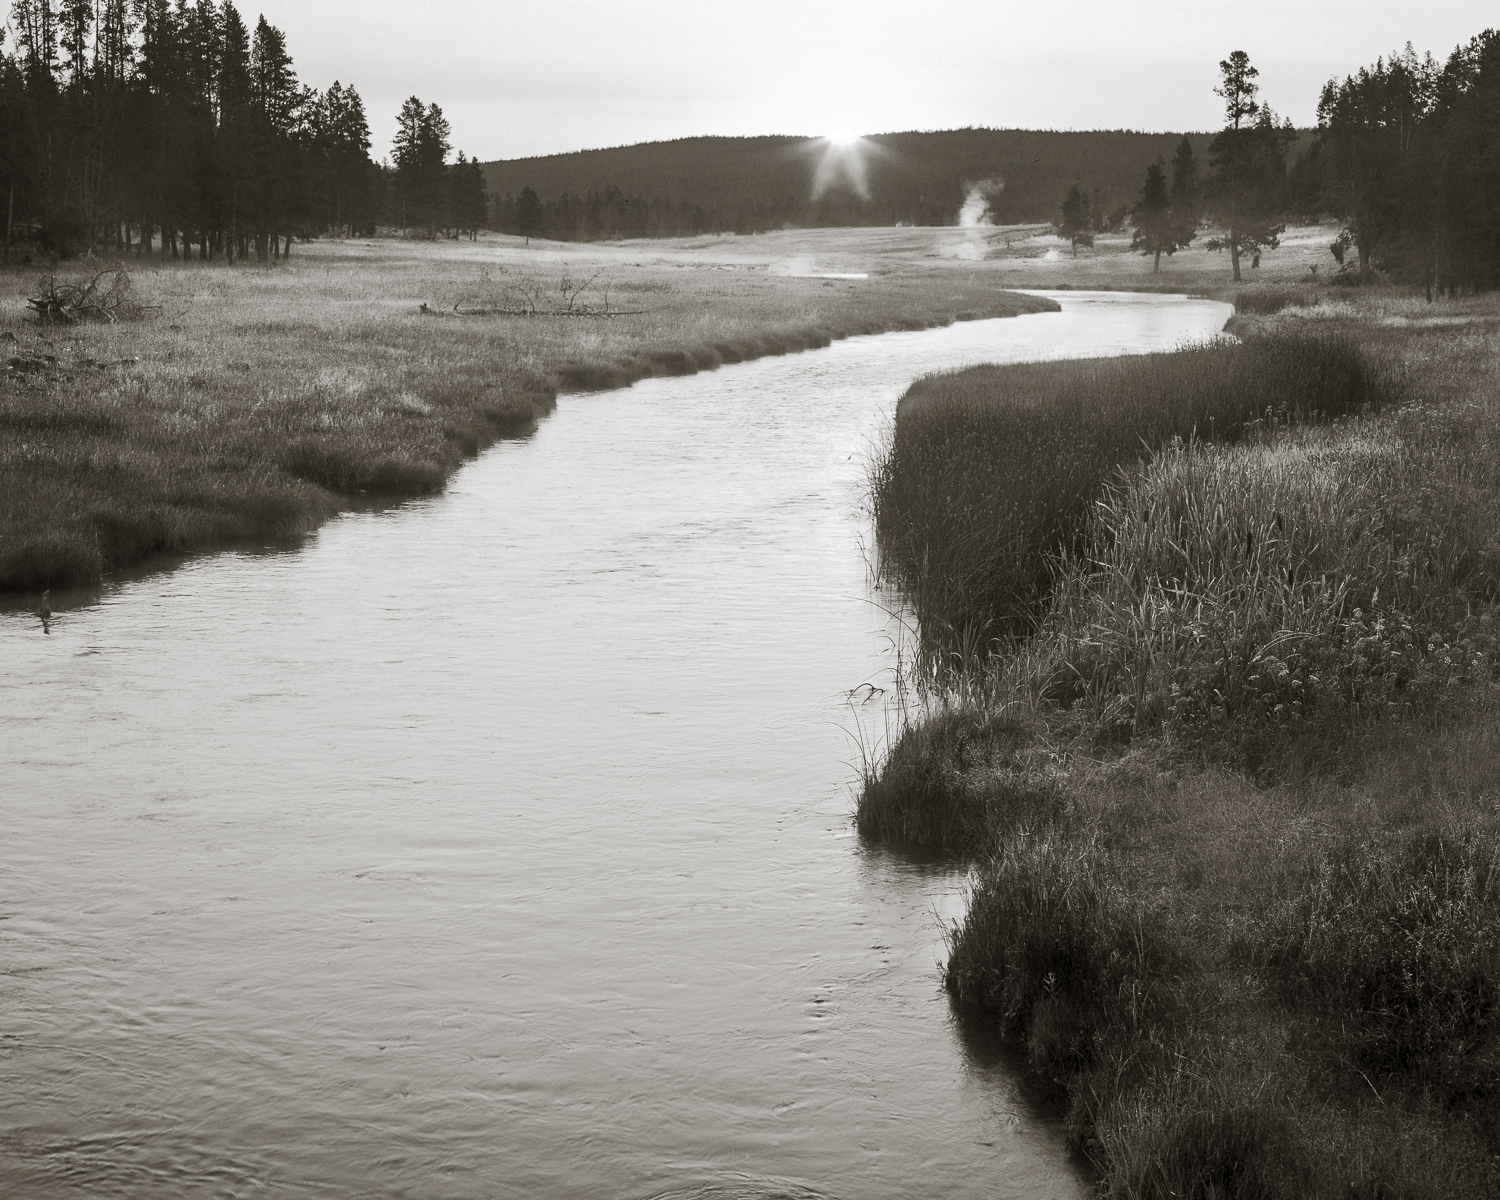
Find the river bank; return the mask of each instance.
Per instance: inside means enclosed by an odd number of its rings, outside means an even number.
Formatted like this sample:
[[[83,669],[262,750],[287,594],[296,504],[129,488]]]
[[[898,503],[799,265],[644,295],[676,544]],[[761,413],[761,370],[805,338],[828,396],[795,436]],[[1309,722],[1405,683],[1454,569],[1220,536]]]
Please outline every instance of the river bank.
[[[1017,615],[974,604],[971,578],[993,573],[995,539],[955,536],[951,566],[916,590],[937,600],[928,619],[928,704],[865,782],[860,827],[948,846],[977,864],[970,910],[950,939],[948,991],[1023,1043],[1035,1069],[1069,1088],[1071,1135],[1112,1195],[1482,1197],[1500,1189],[1500,823],[1500,692],[1497,674],[1500,525],[1500,307],[1491,296],[1430,303],[1392,290],[1324,289],[1305,283],[1236,317],[1248,346],[1310,340],[1359,354],[1383,380],[1377,404],[1289,415],[1270,372],[1250,372],[1250,387],[1265,386],[1265,420],[1229,433],[1154,439],[1155,453],[1094,494],[1090,513],[1028,552],[1037,592]],[[1002,487],[991,461],[907,453],[920,425],[944,405],[1014,423],[1041,381],[1077,368],[1034,366],[1029,383],[999,370],[925,380],[908,430],[898,417],[893,454],[875,471],[875,489],[920,491],[942,459],[973,497]],[[1112,411],[1129,388],[1101,377],[1094,389]]]
[[[302,535],[362,497],[401,498],[434,493],[476,450],[500,437],[523,434],[554,405],[558,391],[618,387],[647,376],[687,374],[719,365],[816,347],[849,336],[1047,310],[1051,303],[1001,291],[982,269],[932,271],[893,259],[857,280],[782,265],[778,255],[728,262],[682,249],[666,255],[649,247],[562,247],[491,235],[476,243],[336,242],[302,245],[279,267],[125,260],[138,293],[155,314],[120,324],[37,325],[22,318],[33,268],[0,272],[0,290],[16,295],[0,312],[0,347],[9,363],[0,379],[0,513],[0,591],[21,592],[83,584],[152,557]]]

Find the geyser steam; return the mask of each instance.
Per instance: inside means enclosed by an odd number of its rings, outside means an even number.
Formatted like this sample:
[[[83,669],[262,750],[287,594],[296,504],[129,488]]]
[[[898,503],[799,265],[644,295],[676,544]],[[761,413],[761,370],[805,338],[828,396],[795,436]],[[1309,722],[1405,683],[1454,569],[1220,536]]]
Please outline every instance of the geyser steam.
[[[989,208],[988,192],[1003,188],[1003,181],[993,180],[986,180],[969,186],[965,199],[959,211],[958,223],[961,228],[974,228],[993,224]]]
[[[968,232],[956,252],[958,257],[977,260],[984,257],[985,240],[977,231],[982,227],[993,226],[990,210],[990,196],[1004,188],[1004,180],[997,177],[977,181],[968,185],[966,195],[958,213],[958,226]]]

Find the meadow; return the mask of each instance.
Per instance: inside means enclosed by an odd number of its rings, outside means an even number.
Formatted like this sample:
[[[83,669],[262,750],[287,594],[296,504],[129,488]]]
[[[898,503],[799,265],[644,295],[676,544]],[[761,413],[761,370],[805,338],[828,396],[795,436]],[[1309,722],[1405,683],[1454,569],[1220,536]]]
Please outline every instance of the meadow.
[[[1485,296],[1429,303],[1391,288],[1349,289],[1300,278],[1247,289],[1234,324],[1244,343],[1128,362],[982,369],[921,381],[902,404],[888,455],[871,472],[884,570],[908,588],[928,653],[916,669],[924,700],[865,783],[856,819],[865,836],[941,845],[975,863],[970,912],[951,932],[946,982],[962,1019],[1002,1025],[1068,1094],[1070,1132],[1112,1197],[1474,1197],[1500,1195],[1500,628],[1500,302]],[[1021,469],[1007,445],[1026,445],[1045,468]]]
[[[1070,1131],[1110,1194],[1123,1197],[1474,1197],[1500,1194],[1500,751],[1496,600],[1500,593],[1500,304],[1488,296],[1429,303],[1395,289],[1329,286],[1328,229],[1295,230],[1247,287],[1230,291],[1223,257],[1189,249],[1156,274],[1117,237],[1074,259],[1040,228],[806,230],[584,247],[487,236],[473,243],[327,242],[296,246],[284,265],[126,262],[149,314],[134,322],[39,326],[22,315],[36,268],[0,272],[0,588],[30,606],[38,589],[86,584],[178,554],[296,539],[342,509],[431,493],[488,441],[529,434],[562,394],[827,344],[832,338],[1045,308],[1005,288],[1160,289],[1233,299],[1242,343],[1129,360],[974,369],[914,386],[872,481],[882,572],[906,589],[928,649],[912,666],[919,705],[865,782],[856,818],[863,837],[938,845],[974,864],[970,915],[953,929],[946,981],[960,1022],[1002,1026],[1068,1094]]]
[[[836,279],[752,238],[724,240],[728,254],[685,243],[566,247],[488,234],[476,242],[319,242],[296,246],[284,263],[240,265],[124,258],[137,298],[151,308],[136,320],[38,324],[26,311],[41,270],[17,265],[0,272],[0,430],[0,592],[26,593],[88,584],[163,555],[273,542],[303,535],[345,507],[434,493],[466,459],[497,437],[524,436],[564,392],[624,386],[648,375],[693,373],[731,362],[827,345],[835,338],[1043,310],[1049,302],[1003,292],[974,264],[933,272],[897,258],[883,259],[860,279]],[[115,264],[63,263],[57,274],[73,279]]]

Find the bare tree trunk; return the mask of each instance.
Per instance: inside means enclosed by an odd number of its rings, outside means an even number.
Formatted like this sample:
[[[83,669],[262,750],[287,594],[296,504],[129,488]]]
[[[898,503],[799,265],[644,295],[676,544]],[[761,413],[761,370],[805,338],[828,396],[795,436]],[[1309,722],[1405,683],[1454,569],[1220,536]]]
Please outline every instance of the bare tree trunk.
[[[1155,253],[1154,265],[1153,270],[1153,274],[1160,274],[1160,262],[1162,251],[1158,248]]]
[[[1228,246],[1231,257],[1234,282],[1241,282],[1240,249],[1237,231],[1231,228],[1228,238]]]
[[[9,261],[12,233],[14,206],[14,178],[10,183],[3,261],[6,265]]]

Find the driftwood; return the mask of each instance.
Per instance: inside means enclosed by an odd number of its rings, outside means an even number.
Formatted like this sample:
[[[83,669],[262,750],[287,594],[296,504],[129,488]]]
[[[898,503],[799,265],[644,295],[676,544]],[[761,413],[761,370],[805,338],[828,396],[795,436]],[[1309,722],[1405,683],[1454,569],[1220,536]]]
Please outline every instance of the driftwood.
[[[148,309],[158,307],[141,304],[135,295],[132,280],[123,266],[97,271],[90,279],[61,280],[55,275],[44,275],[38,280],[37,295],[28,297],[26,303],[41,321],[71,324],[91,320],[105,320],[111,323],[138,317]]]

